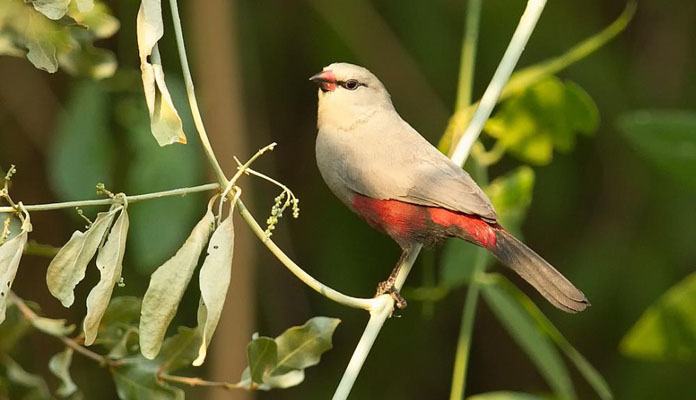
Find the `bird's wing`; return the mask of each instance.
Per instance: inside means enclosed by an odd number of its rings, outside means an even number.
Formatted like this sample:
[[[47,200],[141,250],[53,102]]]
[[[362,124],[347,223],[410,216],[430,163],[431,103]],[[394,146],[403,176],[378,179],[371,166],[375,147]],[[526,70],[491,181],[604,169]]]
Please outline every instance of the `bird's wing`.
[[[403,129],[383,131],[378,135],[370,135],[370,146],[361,146],[360,150],[348,157],[343,176],[345,185],[353,191],[371,197],[381,199],[392,199],[425,206],[440,207],[459,212],[478,215],[494,223],[497,219],[495,211],[489,199],[469,174],[441,153],[404,121]],[[373,142],[375,137],[380,138],[377,143]]]

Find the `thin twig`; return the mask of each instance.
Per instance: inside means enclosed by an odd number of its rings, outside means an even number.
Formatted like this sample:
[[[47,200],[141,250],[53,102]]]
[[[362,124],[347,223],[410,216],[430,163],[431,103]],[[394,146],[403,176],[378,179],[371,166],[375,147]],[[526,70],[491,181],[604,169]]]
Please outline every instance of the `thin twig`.
[[[95,361],[101,365],[106,365],[113,367],[120,365],[119,362],[112,360],[107,357],[94,352],[83,346],[75,339],[60,335],[50,335],[62,341],[67,346],[86,357]],[[23,299],[16,295],[14,292],[10,291],[8,298],[12,303],[16,305],[18,309],[24,318],[31,323],[39,317],[26,303]]]
[[[171,375],[166,373],[158,374],[158,379],[166,381],[184,384],[191,386],[195,386],[216,387],[224,388],[229,390],[238,389],[245,389],[246,387],[237,383],[224,382],[218,381],[210,381],[195,377],[188,377],[175,375]]]
[[[130,196],[126,196],[126,200],[130,203],[172,196],[181,196],[192,193],[216,190],[220,188],[220,185],[216,183],[211,183],[192,187],[180,188],[164,191]],[[109,205],[114,203],[113,199],[109,198],[107,199],[85,200],[65,202],[30,205],[25,205],[24,208],[28,211],[32,212],[37,211],[45,211],[69,208],[92,206]],[[17,211],[14,207],[0,207],[0,213],[8,213]]]

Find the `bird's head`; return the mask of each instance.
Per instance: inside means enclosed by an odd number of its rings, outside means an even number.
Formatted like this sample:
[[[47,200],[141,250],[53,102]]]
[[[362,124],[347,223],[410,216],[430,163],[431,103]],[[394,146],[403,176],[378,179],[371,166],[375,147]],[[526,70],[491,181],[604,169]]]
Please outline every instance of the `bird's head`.
[[[318,122],[320,126],[329,124],[335,128],[343,130],[350,129],[356,124],[366,120],[381,110],[393,110],[390,96],[384,86],[375,75],[365,68],[347,63],[333,63],[309,79],[319,86],[318,97]]]

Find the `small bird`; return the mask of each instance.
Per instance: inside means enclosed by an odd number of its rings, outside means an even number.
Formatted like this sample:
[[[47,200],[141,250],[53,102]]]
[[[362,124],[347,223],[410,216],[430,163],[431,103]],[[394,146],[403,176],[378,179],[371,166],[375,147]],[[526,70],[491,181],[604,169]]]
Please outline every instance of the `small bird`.
[[[570,313],[581,312],[590,305],[585,295],[542,258],[499,225],[495,209],[484,192],[465,171],[440,152],[399,116],[393,105],[389,94],[378,78],[365,68],[347,63],[333,63],[309,79],[319,85],[316,155],[319,170],[328,187],[341,201],[373,227],[389,235],[402,249],[401,257],[388,279],[378,285],[377,294],[391,294],[399,308],[405,307],[406,303],[394,286],[399,267],[418,244],[433,245],[449,237],[457,237],[484,248],[526,280],[555,307]]]

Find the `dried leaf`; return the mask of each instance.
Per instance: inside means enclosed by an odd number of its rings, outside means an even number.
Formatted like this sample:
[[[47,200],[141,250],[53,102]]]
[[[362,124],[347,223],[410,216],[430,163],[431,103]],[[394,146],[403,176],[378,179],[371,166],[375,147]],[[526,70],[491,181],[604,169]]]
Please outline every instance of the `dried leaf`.
[[[81,12],[87,12],[91,11],[94,6],[94,0],[76,0],[77,9]]]
[[[0,357],[0,361],[5,367],[5,373],[8,380],[13,383],[26,388],[29,389],[28,393],[24,397],[28,399],[50,399],[51,397],[46,381],[39,375],[34,374],[27,371],[9,356]]]
[[[78,388],[72,379],[69,370],[72,361],[73,351],[71,348],[67,348],[63,351],[58,353],[51,357],[48,365],[51,372],[59,378],[61,382],[61,384],[56,392],[59,396],[64,397],[70,396],[78,390]]]
[[[207,212],[194,228],[185,242],[175,255],[158,268],[152,275],[148,289],[143,299],[140,324],[140,343],[142,355],[151,360],[158,354],[167,329],[174,315],[185,290],[192,276],[200,255],[208,240],[214,220],[214,216],[211,209],[214,198],[208,205]]]
[[[158,49],[157,42],[163,35],[163,26],[161,4],[160,0],[143,0],[137,16],[137,36],[139,52],[141,63],[141,73],[146,101],[150,115],[151,131],[160,146],[164,146],[174,143],[186,143],[186,137],[183,131],[182,122],[176,110],[166,85]]]
[[[21,257],[26,246],[28,234],[32,228],[28,214],[22,224],[21,232],[14,237],[4,242],[0,247],[0,324],[5,320],[5,316],[8,296],[20,262]]]
[[[99,213],[90,228],[86,232],[75,231],[70,239],[60,250],[51,262],[47,270],[46,280],[49,290],[53,296],[60,300],[64,307],[70,307],[74,301],[74,288],[84,277],[87,266],[95,254],[106,232],[111,225],[114,217],[121,207],[105,212]]]
[[[31,324],[37,329],[47,334],[54,336],[65,336],[73,332],[75,325],[66,325],[67,321],[66,319],[54,319],[43,317],[37,317],[31,320]]]
[[[70,5],[71,0],[33,0],[31,2],[34,8],[41,13],[47,17],[53,20],[58,20],[65,16],[68,11],[69,3]]]
[[[85,344],[90,345],[95,341],[102,316],[106,310],[113,291],[114,287],[120,279],[129,223],[127,211],[124,207],[110,232],[105,244],[100,250],[97,256],[96,263],[100,273],[100,280],[97,284],[90,292],[87,298],[87,314],[83,324],[85,335]]]
[[[200,271],[199,282],[201,293],[201,306],[205,317],[202,322],[202,342],[199,349],[198,358],[193,362],[193,366],[199,366],[204,362],[208,346],[218,323],[223,307],[230,282],[231,269],[233,256],[234,238],[233,216],[232,212],[234,202],[231,207],[229,216],[222,222],[212,235],[207,251],[207,255]]]

